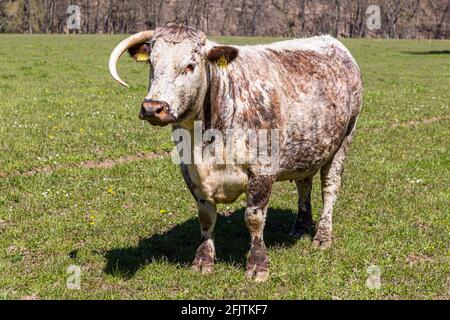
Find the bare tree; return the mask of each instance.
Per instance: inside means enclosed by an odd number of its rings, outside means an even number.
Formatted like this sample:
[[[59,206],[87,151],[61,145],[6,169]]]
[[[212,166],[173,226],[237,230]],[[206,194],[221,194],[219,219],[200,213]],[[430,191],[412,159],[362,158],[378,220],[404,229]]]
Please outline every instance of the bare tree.
[[[335,13],[336,11],[335,17],[333,34],[336,38],[338,36],[339,32],[340,15],[341,11],[341,0],[336,0],[334,1],[335,7]]]
[[[284,22],[283,35],[288,37],[296,35],[295,34],[294,30],[295,24],[295,18],[290,15],[291,11],[290,10],[290,1],[288,0],[271,0],[273,7],[281,13],[283,17]]]
[[[23,10],[22,29],[26,32],[31,34],[33,33],[32,24],[32,17],[30,0],[24,0],[23,6]]]
[[[402,0],[390,0],[385,2],[385,11],[384,9],[385,14],[384,16],[387,23],[387,31],[389,38],[395,38],[397,33],[397,24],[403,12],[404,7],[406,3],[406,1]]]
[[[66,27],[68,6],[74,4],[80,6],[82,16],[81,33],[129,33],[145,29],[153,29],[171,22],[191,25],[213,35],[259,35],[310,36],[324,33],[347,37],[366,37],[368,32],[366,25],[368,4],[378,4],[381,9],[382,26],[380,30],[368,33],[371,36],[376,35],[381,37],[398,38],[450,38],[450,0],[370,0],[275,0],[136,0],[132,1],[124,0],[0,0],[0,32],[33,32],[56,33],[69,32]]]
[[[442,34],[446,32],[442,30],[447,17],[450,10],[450,0],[444,1],[428,0],[429,4],[432,10],[435,17],[436,22],[436,26],[434,32],[434,38],[438,39],[441,38]]]

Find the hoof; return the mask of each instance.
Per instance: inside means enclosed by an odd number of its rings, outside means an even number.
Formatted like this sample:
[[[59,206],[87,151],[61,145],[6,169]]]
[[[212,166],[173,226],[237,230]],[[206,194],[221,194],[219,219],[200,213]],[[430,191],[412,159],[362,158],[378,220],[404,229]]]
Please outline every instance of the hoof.
[[[212,240],[206,240],[200,245],[197,251],[196,256],[192,264],[191,269],[196,272],[200,272],[203,274],[209,274],[213,272],[214,268],[214,262],[215,252],[214,245]]]
[[[329,248],[331,246],[332,242],[331,236],[327,237],[320,236],[316,235],[313,240],[312,245],[313,247],[318,249],[325,250]]]
[[[315,226],[313,220],[311,219],[305,218],[307,219],[301,218],[300,220],[298,217],[294,224],[292,231],[289,232],[289,236],[295,238],[299,238],[305,235],[310,234],[313,232]]]
[[[331,228],[324,226],[319,224],[319,227],[313,239],[313,243],[312,244],[314,248],[324,249],[328,249],[331,246],[332,242],[332,233]]]
[[[325,241],[317,240],[313,240],[312,247],[313,245],[313,248],[324,250],[329,249],[332,243],[332,242],[327,240]]]
[[[301,238],[305,233],[301,230],[294,229],[290,231],[288,235],[293,238]]]
[[[246,276],[248,279],[252,279],[256,282],[262,282],[266,281],[269,277],[269,260],[264,243],[261,238],[254,238],[252,241],[252,245],[249,256],[247,262],[246,272]]]
[[[191,270],[195,272],[199,272],[205,275],[207,275],[213,273],[214,269],[214,265],[208,264],[196,263],[194,262],[191,267]]]
[[[260,271],[262,272],[257,272],[254,277],[254,281],[257,282],[266,282],[269,278],[269,271]]]
[[[290,231],[288,235],[293,238],[295,238],[297,239],[309,234],[310,234],[311,230],[312,230],[312,226],[303,226],[301,227],[294,227],[294,229]]]
[[[252,269],[247,269],[245,275],[247,279],[252,280],[256,282],[266,282],[269,278],[269,272],[268,270],[262,271],[256,271],[255,268],[250,268]]]

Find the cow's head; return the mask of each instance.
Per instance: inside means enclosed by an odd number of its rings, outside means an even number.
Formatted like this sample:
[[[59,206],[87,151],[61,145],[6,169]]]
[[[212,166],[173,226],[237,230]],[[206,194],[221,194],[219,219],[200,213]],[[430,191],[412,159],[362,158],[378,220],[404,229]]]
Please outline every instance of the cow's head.
[[[117,75],[116,64],[121,55],[127,50],[135,60],[150,63],[149,90],[141,106],[139,117],[148,121],[152,124],[161,126],[178,123],[188,119],[193,119],[199,112],[204,101],[208,86],[208,75],[207,64],[223,59],[230,63],[237,56],[238,50],[232,47],[216,46],[207,40],[203,32],[188,27],[174,26],[168,26],[138,33],[127,38],[117,45],[111,54],[109,62],[109,69],[114,79],[124,86],[129,86]]]

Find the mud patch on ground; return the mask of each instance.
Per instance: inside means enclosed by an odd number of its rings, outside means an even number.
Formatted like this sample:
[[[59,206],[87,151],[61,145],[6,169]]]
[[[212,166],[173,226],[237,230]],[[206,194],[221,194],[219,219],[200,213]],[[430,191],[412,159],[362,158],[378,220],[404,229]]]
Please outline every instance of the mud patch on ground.
[[[447,115],[443,116],[427,118],[420,120],[413,120],[389,124],[387,127],[383,127],[367,128],[369,127],[359,128],[357,126],[357,131],[368,132],[379,132],[387,129],[388,128],[392,129],[395,128],[400,128],[415,127],[419,125],[428,125],[433,124],[437,122],[443,121],[450,120],[450,115]]]
[[[9,174],[0,172],[0,178],[9,178],[13,177],[22,176],[26,177],[31,176],[38,174],[50,174],[58,170],[63,169],[73,168],[90,169],[109,169],[115,166],[132,162],[143,160],[148,160],[159,159],[169,157],[169,152],[163,151],[158,152],[152,152],[144,153],[144,152],[132,155],[128,155],[124,156],[114,159],[107,159],[100,161],[89,160],[76,164],[64,164],[51,166],[37,167],[25,172],[14,172]]]
[[[416,253],[412,252],[407,258],[407,263],[411,266],[422,263],[431,262],[434,260],[430,257],[424,254]]]
[[[421,125],[427,125],[446,120],[450,120],[450,114],[445,116],[426,118],[422,120],[414,120],[392,124],[390,127],[392,128],[403,127],[407,127]]]

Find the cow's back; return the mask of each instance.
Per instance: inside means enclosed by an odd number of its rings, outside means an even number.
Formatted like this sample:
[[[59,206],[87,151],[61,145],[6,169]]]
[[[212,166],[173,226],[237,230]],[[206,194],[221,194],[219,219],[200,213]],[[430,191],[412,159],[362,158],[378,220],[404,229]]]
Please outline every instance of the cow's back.
[[[267,45],[236,47],[240,50],[238,57],[224,69],[216,66],[211,67],[211,88],[212,120],[211,125],[219,129],[230,128],[278,129],[280,134],[280,179],[293,179],[317,170],[336,152],[350,125],[356,118],[361,108],[361,80],[358,66],[349,52],[340,42],[329,36],[283,41]]]

